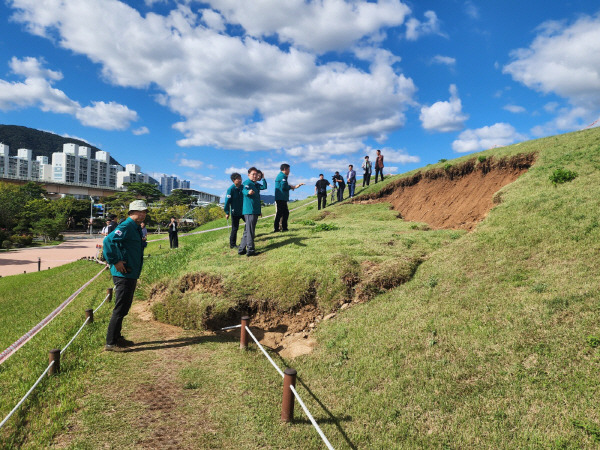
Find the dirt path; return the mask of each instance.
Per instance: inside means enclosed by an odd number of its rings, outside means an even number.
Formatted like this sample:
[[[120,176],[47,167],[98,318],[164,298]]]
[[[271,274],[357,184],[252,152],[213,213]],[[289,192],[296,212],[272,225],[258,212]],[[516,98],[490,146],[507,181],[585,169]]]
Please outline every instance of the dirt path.
[[[90,382],[90,392],[80,400],[81,409],[75,416],[70,432],[58,437],[55,445],[60,448],[77,447],[85,443],[93,448],[125,448],[170,449],[193,448],[198,428],[209,429],[211,425],[208,415],[208,402],[201,399],[195,390],[187,388],[181,377],[182,369],[201,363],[203,353],[192,350],[191,346],[202,343],[207,334],[200,332],[190,332],[151,320],[147,307],[147,302],[136,302],[126,320],[124,331],[127,337],[137,344],[124,353],[103,352],[100,357],[105,360],[108,372],[99,373]]]
[[[86,238],[69,240],[57,246],[27,248],[0,253],[0,276],[5,276],[21,274],[25,271],[28,273],[38,271],[38,258],[41,258],[41,270],[45,270],[65,264],[86,257],[91,257],[96,255],[96,245],[102,242],[102,238],[95,238],[87,239]]]

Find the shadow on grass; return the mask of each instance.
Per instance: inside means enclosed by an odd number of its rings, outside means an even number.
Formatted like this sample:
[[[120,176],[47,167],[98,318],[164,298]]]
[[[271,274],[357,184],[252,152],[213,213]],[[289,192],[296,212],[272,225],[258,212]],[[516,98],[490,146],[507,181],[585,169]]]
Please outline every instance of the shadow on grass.
[[[160,350],[172,348],[178,348],[207,343],[227,343],[236,341],[234,336],[218,335],[216,336],[201,336],[166,340],[146,341],[137,343],[123,352],[124,353],[129,353],[147,351]]]
[[[352,416],[347,415],[336,417],[302,380],[299,376],[296,380],[309,394],[319,405],[328,417],[324,419],[315,420],[319,423],[326,423],[335,425],[338,431],[351,449],[355,450],[358,448],[352,442],[339,422],[348,422],[352,421]],[[294,419],[294,423],[313,425],[308,418],[303,418],[301,419]],[[288,363],[277,353],[276,354],[284,367],[290,367]],[[301,409],[300,405],[297,406]]]
[[[309,239],[320,239],[317,236],[313,237],[298,237],[286,236],[285,239],[275,242],[269,244],[265,247],[262,247],[263,251],[274,250],[274,249],[291,245],[296,245],[301,247],[305,247],[308,245],[302,241]]]

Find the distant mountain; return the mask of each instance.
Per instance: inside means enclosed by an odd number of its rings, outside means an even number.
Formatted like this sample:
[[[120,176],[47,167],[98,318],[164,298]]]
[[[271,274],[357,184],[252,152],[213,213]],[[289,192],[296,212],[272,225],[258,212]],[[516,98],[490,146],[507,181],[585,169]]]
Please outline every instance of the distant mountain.
[[[275,202],[275,196],[273,195],[262,195],[261,193],[261,200],[266,204],[274,204]]]
[[[9,156],[16,156],[19,148],[24,148],[32,150],[34,160],[38,156],[47,156],[51,164],[53,152],[62,152],[64,143],[74,143],[83,146],[91,147],[93,156],[96,152],[101,150],[84,141],[78,139],[68,138],[47,132],[22,126],[10,125],[0,125],[0,142],[9,146]],[[111,164],[121,164],[114,159],[111,155]]]

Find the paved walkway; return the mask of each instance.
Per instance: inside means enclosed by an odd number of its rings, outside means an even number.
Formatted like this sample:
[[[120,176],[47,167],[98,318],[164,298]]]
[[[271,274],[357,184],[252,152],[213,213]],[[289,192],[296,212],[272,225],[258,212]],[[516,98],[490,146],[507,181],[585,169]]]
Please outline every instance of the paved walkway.
[[[79,259],[83,257],[95,257],[97,250],[95,245],[103,243],[101,237],[95,238],[86,238],[69,240],[57,246],[40,247],[19,249],[7,252],[0,253],[0,276],[4,276],[33,272],[38,270],[38,258],[41,258],[41,270],[45,270],[65,264]]]

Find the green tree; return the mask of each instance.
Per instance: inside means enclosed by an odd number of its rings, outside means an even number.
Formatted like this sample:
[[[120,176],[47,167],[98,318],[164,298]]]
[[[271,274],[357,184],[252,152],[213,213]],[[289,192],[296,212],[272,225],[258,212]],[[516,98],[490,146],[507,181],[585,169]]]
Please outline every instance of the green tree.
[[[39,199],[45,198],[48,193],[41,185],[31,181],[23,185],[19,188],[24,197],[28,200]]]
[[[195,198],[184,191],[176,189],[171,192],[171,194],[163,200],[163,204],[168,207],[170,206],[183,205],[191,205],[195,200]]]
[[[128,191],[126,192],[118,192],[110,196],[104,198],[102,202],[104,203],[108,214],[114,214],[119,218],[123,218],[127,216],[129,205],[132,202],[137,199],[137,195],[133,192]]]
[[[41,237],[46,242],[57,239],[64,228],[66,219],[64,215],[52,218],[43,218],[37,221],[33,224],[32,229],[33,233]]]
[[[156,185],[148,183],[124,183],[124,185],[127,189],[127,193],[128,192],[134,193],[137,197],[143,197],[148,203],[152,203],[158,201],[162,195],[162,194]]]
[[[90,213],[90,202],[86,200],[79,200],[69,196],[67,196],[52,202],[54,213],[53,217],[63,216],[67,218],[65,226],[73,227],[81,223],[85,228],[88,222]]]
[[[19,216],[25,202],[25,198],[20,188],[14,184],[4,183],[0,182],[0,228],[7,229],[10,233],[17,224]]]

